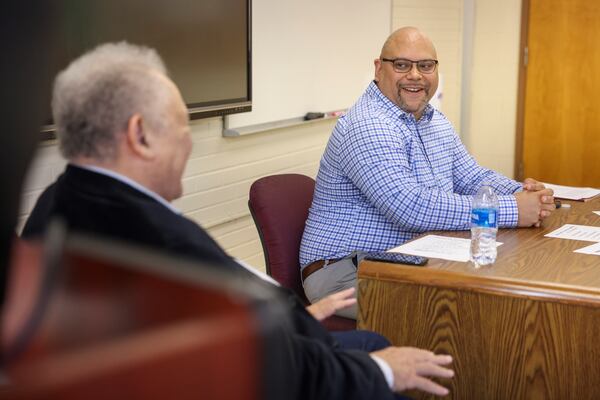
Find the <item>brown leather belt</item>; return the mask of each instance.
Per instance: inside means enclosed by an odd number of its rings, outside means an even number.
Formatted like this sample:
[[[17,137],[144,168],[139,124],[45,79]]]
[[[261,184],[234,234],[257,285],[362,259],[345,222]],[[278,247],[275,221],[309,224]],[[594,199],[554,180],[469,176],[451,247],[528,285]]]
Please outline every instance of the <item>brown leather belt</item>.
[[[327,260],[318,260],[308,265],[304,268],[303,268],[301,273],[302,277],[302,281],[306,280],[308,276],[319,270],[324,267],[325,263]],[[344,258],[339,258],[341,259],[332,259],[328,260],[328,266],[329,265],[342,260]]]

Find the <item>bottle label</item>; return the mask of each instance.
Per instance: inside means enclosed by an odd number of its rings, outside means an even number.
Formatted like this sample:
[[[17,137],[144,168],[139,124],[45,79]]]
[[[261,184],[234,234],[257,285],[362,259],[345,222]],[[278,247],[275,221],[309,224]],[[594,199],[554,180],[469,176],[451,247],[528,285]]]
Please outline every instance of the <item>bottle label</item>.
[[[472,216],[471,220],[472,226],[495,228],[499,227],[498,226],[497,217],[497,210],[493,208],[476,208],[472,210]]]

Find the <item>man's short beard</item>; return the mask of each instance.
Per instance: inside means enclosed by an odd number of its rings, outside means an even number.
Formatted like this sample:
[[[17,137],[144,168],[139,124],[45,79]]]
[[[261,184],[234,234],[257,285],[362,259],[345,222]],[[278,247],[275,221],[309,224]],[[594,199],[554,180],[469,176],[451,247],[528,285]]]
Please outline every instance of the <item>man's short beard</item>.
[[[417,110],[410,110],[406,102],[404,102],[402,95],[402,87],[398,82],[397,87],[398,102],[399,108],[408,113],[413,114],[419,112],[423,112],[428,103],[431,98],[429,95],[429,88],[426,87],[422,89],[425,93],[424,100],[420,103]]]
[[[419,112],[423,112],[425,108],[429,102],[429,100],[425,100],[419,104],[419,107],[415,110],[413,110],[409,109],[408,105],[403,100],[401,96],[398,97],[398,102],[400,109],[401,109],[406,112],[409,113],[413,114]]]

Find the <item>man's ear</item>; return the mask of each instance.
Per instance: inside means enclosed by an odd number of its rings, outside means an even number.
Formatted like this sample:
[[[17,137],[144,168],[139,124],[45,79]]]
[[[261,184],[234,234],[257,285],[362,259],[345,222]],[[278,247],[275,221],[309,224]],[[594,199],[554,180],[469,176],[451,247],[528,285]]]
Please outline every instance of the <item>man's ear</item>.
[[[154,157],[154,150],[149,139],[149,133],[147,130],[142,116],[136,113],[128,120],[126,136],[128,146],[133,153],[145,159],[150,159]]]
[[[382,65],[381,59],[379,58],[375,58],[374,61],[375,72],[374,81],[377,82],[379,81],[379,77]]]

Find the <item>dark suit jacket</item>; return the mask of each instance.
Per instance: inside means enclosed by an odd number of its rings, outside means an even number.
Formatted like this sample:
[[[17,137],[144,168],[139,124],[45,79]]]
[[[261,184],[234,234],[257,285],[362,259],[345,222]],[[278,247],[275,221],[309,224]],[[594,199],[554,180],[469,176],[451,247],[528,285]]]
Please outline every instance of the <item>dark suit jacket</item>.
[[[202,265],[212,263],[244,275],[249,279],[261,281],[231,259],[201,227],[182,216],[175,213],[151,197],[122,182],[107,176],[70,165],[57,181],[46,189],[39,199],[25,226],[22,234],[24,238],[39,237],[43,234],[51,217],[61,217],[70,230],[90,233],[162,249],[176,256],[183,256],[202,261]],[[288,369],[289,399],[379,399],[394,398],[380,370],[367,353],[340,349],[326,330],[311,316],[293,293],[281,288],[288,301],[294,330],[287,339],[288,364],[281,367]]]

